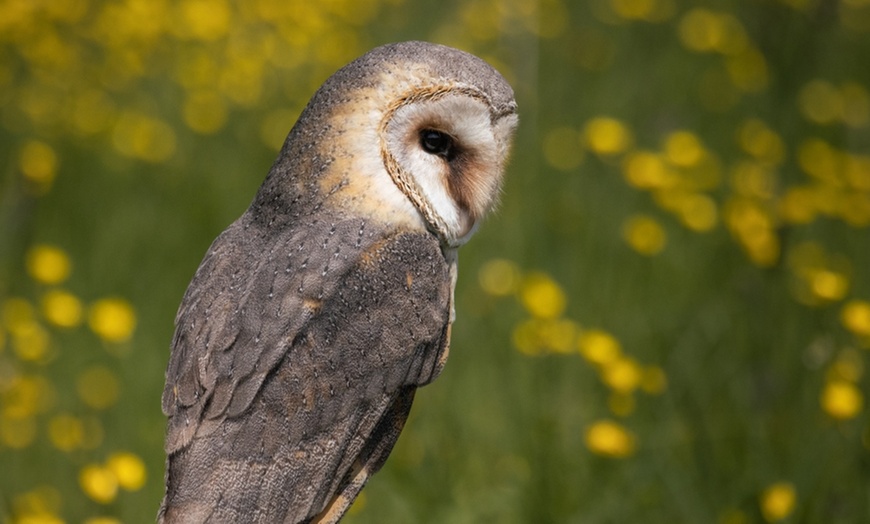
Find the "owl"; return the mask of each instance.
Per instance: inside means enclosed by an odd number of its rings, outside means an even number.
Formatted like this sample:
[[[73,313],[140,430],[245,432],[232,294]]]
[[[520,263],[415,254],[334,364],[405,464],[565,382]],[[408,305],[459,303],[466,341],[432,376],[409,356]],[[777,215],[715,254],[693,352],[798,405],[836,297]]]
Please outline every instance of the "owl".
[[[403,427],[417,388],[435,380],[445,364],[454,314],[453,293],[457,275],[457,249],[469,239],[497,199],[517,117],[513,91],[503,77],[482,59],[452,48],[421,41],[380,46],[335,72],[313,96],[289,134],[278,157],[248,209],[213,242],[190,283],[178,311],[161,407],[168,417],[166,490],[158,518],[163,523],[238,522],[331,523],[339,520],[372,474],[383,465]]]

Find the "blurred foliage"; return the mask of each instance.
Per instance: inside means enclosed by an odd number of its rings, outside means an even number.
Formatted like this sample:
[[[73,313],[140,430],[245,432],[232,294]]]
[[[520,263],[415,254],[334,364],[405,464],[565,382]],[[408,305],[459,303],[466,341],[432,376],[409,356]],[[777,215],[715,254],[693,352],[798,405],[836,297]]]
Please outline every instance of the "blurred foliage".
[[[162,494],[164,421],[158,406],[176,306],[207,245],[248,205],[290,127],[315,88],[338,67],[381,42],[424,38],[476,52],[499,68],[516,87],[522,122],[500,210],[463,251],[451,361],[441,379],[422,391],[394,454],[356,503],[347,522],[781,522],[853,523],[870,521],[870,424],[866,403],[870,314],[870,0],[689,1],[663,0],[277,1],[182,0],[0,0],[0,471],[0,522],[151,522]]]

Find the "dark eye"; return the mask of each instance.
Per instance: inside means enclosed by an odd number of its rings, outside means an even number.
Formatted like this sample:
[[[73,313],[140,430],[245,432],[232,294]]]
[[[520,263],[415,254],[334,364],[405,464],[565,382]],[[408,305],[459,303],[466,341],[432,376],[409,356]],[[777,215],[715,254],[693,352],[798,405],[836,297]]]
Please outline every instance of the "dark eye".
[[[449,135],[440,131],[429,129],[425,129],[420,132],[420,142],[422,147],[427,153],[437,155],[449,160],[454,156],[454,145],[453,138]]]

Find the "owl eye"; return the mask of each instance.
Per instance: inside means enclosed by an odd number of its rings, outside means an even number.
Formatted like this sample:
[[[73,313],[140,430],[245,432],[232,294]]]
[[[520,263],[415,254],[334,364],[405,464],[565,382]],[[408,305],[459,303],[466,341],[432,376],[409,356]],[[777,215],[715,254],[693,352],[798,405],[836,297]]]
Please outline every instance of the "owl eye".
[[[427,153],[440,156],[450,161],[455,155],[455,150],[453,138],[450,135],[440,131],[429,129],[425,129],[420,132],[420,142],[422,147]]]

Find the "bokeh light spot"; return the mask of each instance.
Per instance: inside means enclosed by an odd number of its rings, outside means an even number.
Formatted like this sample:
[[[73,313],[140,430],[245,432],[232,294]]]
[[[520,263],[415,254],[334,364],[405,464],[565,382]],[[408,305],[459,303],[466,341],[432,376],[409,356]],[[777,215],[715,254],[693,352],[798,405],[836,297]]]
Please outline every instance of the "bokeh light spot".
[[[83,315],[83,306],[80,300],[74,295],[66,291],[58,289],[54,289],[47,292],[42,299],[42,308],[43,314],[48,321],[52,324],[59,327],[68,328],[76,327],[81,323]]]
[[[823,409],[827,414],[836,419],[845,420],[854,418],[859,414],[863,407],[864,401],[863,394],[854,383],[843,380],[831,380],[826,383],[822,392],[820,402]]]
[[[504,259],[493,259],[482,265],[479,271],[478,276],[479,283],[482,289],[487,293],[494,296],[506,296],[515,293],[519,287],[520,277],[520,272],[517,266],[514,262]]]
[[[551,278],[546,273],[534,272],[527,275],[523,280],[520,291],[520,300],[528,312],[535,317],[545,319],[558,317],[564,312],[567,302],[565,294],[561,287]]]
[[[91,408],[99,410],[105,409],[115,405],[118,399],[120,388],[119,381],[114,372],[104,366],[97,365],[88,368],[78,375],[76,382],[76,390],[80,399]]]
[[[792,483],[786,482],[777,482],[766,488],[762,493],[760,499],[760,506],[762,514],[766,521],[771,522],[776,522],[786,518],[791,514],[794,509],[797,499],[796,491]]]
[[[89,325],[93,332],[108,342],[124,342],[131,337],[136,326],[136,315],[132,305],[124,299],[116,298],[106,298],[97,301],[91,306],[89,314]]]
[[[636,446],[636,437],[621,425],[616,422],[608,420],[601,420],[594,423],[586,429],[585,436],[585,442],[588,449],[594,453],[599,455],[616,458],[624,458],[630,456],[634,453]]]
[[[50,189],[57,173],[58,165],[58,158],[53,148],[44,142],[38,141],[28,141],[22,148],[19,155],[19,167],[30,189],[37,194],[42,194]]]
[[[147,478],[145,465],[142,459],[138,456],[130,452],[116,452],[110,456],[107,462],[107,468],[113,472],[120,487],[128,491],[136,491],[142,488],[145,484]]]
[[[112,469],[96,464],[89,464],[81,469],[79,475],[79,484],[84,493],[90,498],[95,501],[102,504],[107,504],[111,502],[116,498],[118,490],[118,480]]]
[[[635,215],[625,221],[622,231],[623,237],[630,247],[640,254],[650,256],[658,254],[664,249],[667,238],[663,227],[654,218],[644,215]]]
[[[72,264],[69,257],[65,251],[58,247],[46,244],[37,244],[28,251],[26,257],[26,267],[28,272],[33,279],[41,283],[48,284],[57,284],[66,280],[70,276]]]
[[[80,447],[82,443],[84,435],[84,428],[81,420],[78,418],[69,414],[64,413],[53,416],[49,422],[48,429],[49,438],[54,447],[63,452],[70,452]]]
[[[633,142],[633,137],[631,132],[627,125],[617,119],[609,117],[597,117],[587,122],[584,128],[583,134],[586,144],[589,149],[597,154],[604,156],[609,156],[619,154],[630,148]]]

